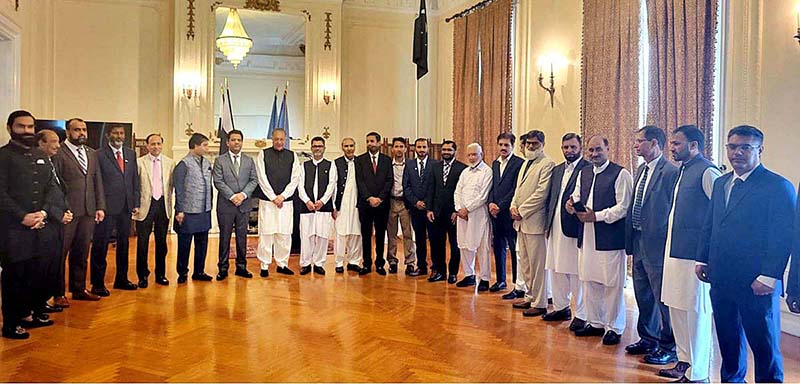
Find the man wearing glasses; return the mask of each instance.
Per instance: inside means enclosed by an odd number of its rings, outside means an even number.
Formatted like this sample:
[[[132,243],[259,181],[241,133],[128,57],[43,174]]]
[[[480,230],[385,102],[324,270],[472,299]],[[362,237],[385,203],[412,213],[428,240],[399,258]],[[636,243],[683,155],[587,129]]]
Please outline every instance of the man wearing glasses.
[[[760,164],[764,134],[755,127],[743,125],[734,128],[728,133],[726,149],[733,171],[717,179],[714,185],[709,211],[706,217],[697,258],[696,275],[702,281],[710,283],[710,295],[722,359],[721,382],[744,382],[747,370],[746,339],[755,356],[755,382],[783,382],[783,364],[780,348],[780,316],[779,299],[783,291],[782,278],[792,248],[794,211],[796,195],[793,185],[783,177],[768,170]]]

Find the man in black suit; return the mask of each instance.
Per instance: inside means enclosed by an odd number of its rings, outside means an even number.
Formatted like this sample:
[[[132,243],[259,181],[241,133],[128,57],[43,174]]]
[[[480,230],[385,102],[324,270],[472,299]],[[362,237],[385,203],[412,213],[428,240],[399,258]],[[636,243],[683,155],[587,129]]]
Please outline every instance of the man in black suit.
[[[425,200],[430,191],[433,187],[432,170],[438,161],[430,158],[428,154],[428,139],[418,138],[415,142],[416,159],[408,159],[405,166],[403,180],[405,205],[410,213],[412,225],[415,236],[417,268],[406,273],[412,277],[428,275],[427,260],[427,247],[428,235],[431,231],[431,224],[427,219],[427,208]]]
[[[662,129],[655,126],[645,126],[637,131],[634,147],[636,154],[644,159],[644,163],[638,168],[634,182],[633,202],[628,208],[626,219],[626,254],[633,255],[633,285],[639,313],[637,327],[640,340],[626,347],[627,353],[633,355],[645,355],[643,361],[650,364],[663,365],[677,361],[674,337],[670,323],[669,309],[661,300],[664,253],[667,236],[667,227],[675,183],[678,175],[678,169],[663,156],[663,149],[666,142],[666,134]]]
[[[125,128],[120,125],[113,125],[108,128],[105,135],[106,141],[97,152],[98,163],[102,177],[107,209],[107,218],[95,227],[91,250],[91,273],[92,293],[99,296],[110,296],[109,292],[105,286],[106,259],[109,241],[112,231],[116,228],[116,272],[113,288],[123,290],[136,290],[137,286],[128,279],[128,254],[130,230],[132,215],[137,215],[140,204],[139,175],[135,152],[131,149],[124,146],[125,140]]]
[[[363,256],[363,266],[359,272],[360,275],[365,275],[371,272],[373,262],[372,256],[373,227],[375,232],[375,258],[376,272],[381,275],[386,275],[384,254],[384,245],[389,213],[389,197],[393,182],[393,172],[390,157],[380,153],[380,144],[381,136],[375,132],[369,132],[366,137],[368,151],[356,158],[356,178],[358,190],[358,200],[357,205],[361,224]]]
[[[513,227],[513,222],[510,212],[510,207],[516,186],[518,175],[524,160],[513,154],[516,136],[509,132],[498,134],[497,140],[500,156],[492,162],[492,170],[493,174],[492,187],[490,191],[488,208],[492,217],[493,233],[493,248],[495,260],[496,282],[489,288],[489,292],[497,292],[507,289],[506,276],[506,248],[510,251],[512,263],[512,281],[516,282],[517,276],[517,259],[516,246],[517,232]],[[515,292],[513,298],[518,298]]]
[[[432,168],[433,185],[429,192],[425,202],[428,211],[427,218],[432,223],[431,242],[431,256],[433,272],[427,281],[432,282],[447,280],[449,284],[456,284],[460,263],[460,254],[456,234],[456,213],[454,203],[454,194],[460,175],[467,168],[465,164],[455,159],[457,144],[450,140],[445,140],[442,145],[442,161],[435,164]],[[446,244],[449,239],[450,249],[450,260],[449,265],[445,265],[446,261]]]

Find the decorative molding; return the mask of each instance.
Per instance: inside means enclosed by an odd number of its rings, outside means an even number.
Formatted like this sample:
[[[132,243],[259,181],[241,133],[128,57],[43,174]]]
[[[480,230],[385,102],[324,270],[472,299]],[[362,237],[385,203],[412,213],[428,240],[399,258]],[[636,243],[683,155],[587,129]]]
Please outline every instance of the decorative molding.
[[[332,47],[331,40],[331,32],[332,34],[331,27],[332,22],[331,18],[332,14],[331,12],[325,12],[326,17],[325,20],[325,40],[323,45],[323,49],[329,51],[330,51]]]
[[[212,14],[216,9],[216,8],[223,4],[223,2],[221,1],[213,1],[210,7]]]
[[[388,10],[395,10],[412,11],[416,12],[419,8],[419,0],[343,0],[343,5],[347,6],[376,9],[377,8]],[[427,10],[439,10],[439,1],[449,2],[453,2],[456,0],[426,0]]]
[[[266,74],[303,75],[305,70],[305,57],[264,55],[250,54],[243,60],[235,71],[230,63],[224,62],[216,66],[217,71],[235,73]]]
[[[300,11],[307,17],[307,21],[310,22],[311,22],[312,18],[311,14],[308,10],[304,9]]]
[[[245,9],[257,10],[262,11],[268,11],[281,12],[280,7],[280,0],[247,0],[244,6]]]
[[[195,8],[194,6],[195,0],[187,0],[187,31],[186,36],[187,40],[194,40],[195,36],[194,30],[195,14],[194,12]]]

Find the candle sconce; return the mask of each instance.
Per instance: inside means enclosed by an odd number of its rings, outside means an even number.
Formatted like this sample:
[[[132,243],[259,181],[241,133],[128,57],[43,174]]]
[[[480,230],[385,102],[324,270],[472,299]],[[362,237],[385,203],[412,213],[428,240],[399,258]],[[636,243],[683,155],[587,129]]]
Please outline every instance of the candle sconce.
[[[800,5],[799,3],[796,7],[795,12],[796,18],[797,34],[793,36],[798,42],[800,45]]]
[[[541,69],[538,78],[538,82],[539,86],[549,94],[550,100],[551,108],[554,108],[554,95],[556,91],[554,84],[554,73],[552,63],[551,66],[550,82],[549,87],[545,87],[543,83],[544,78]]]

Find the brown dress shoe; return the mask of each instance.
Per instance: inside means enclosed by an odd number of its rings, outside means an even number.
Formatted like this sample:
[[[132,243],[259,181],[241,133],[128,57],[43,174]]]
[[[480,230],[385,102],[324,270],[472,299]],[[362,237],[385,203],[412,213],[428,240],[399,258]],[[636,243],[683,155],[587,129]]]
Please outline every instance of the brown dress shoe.
[[[53,306],[56,307],[62,308],[66,308],[70,307],[70,304],[68,300],[65,296],[61,296],[59,297],[55,297],[53,301]]]
[[[527,309],[531,308],[531,302],[523,299],[512,304],[512,307],[516,309]]]
[[[81,292],[75,292],[71,295],[73,300],[88,301],[99,301],[100,297],[85,290]]]
[[[547,313],[547,312],[546,308],[540,308],[532,307],[522,312],[524,317],[536,317],[541,316]]]

